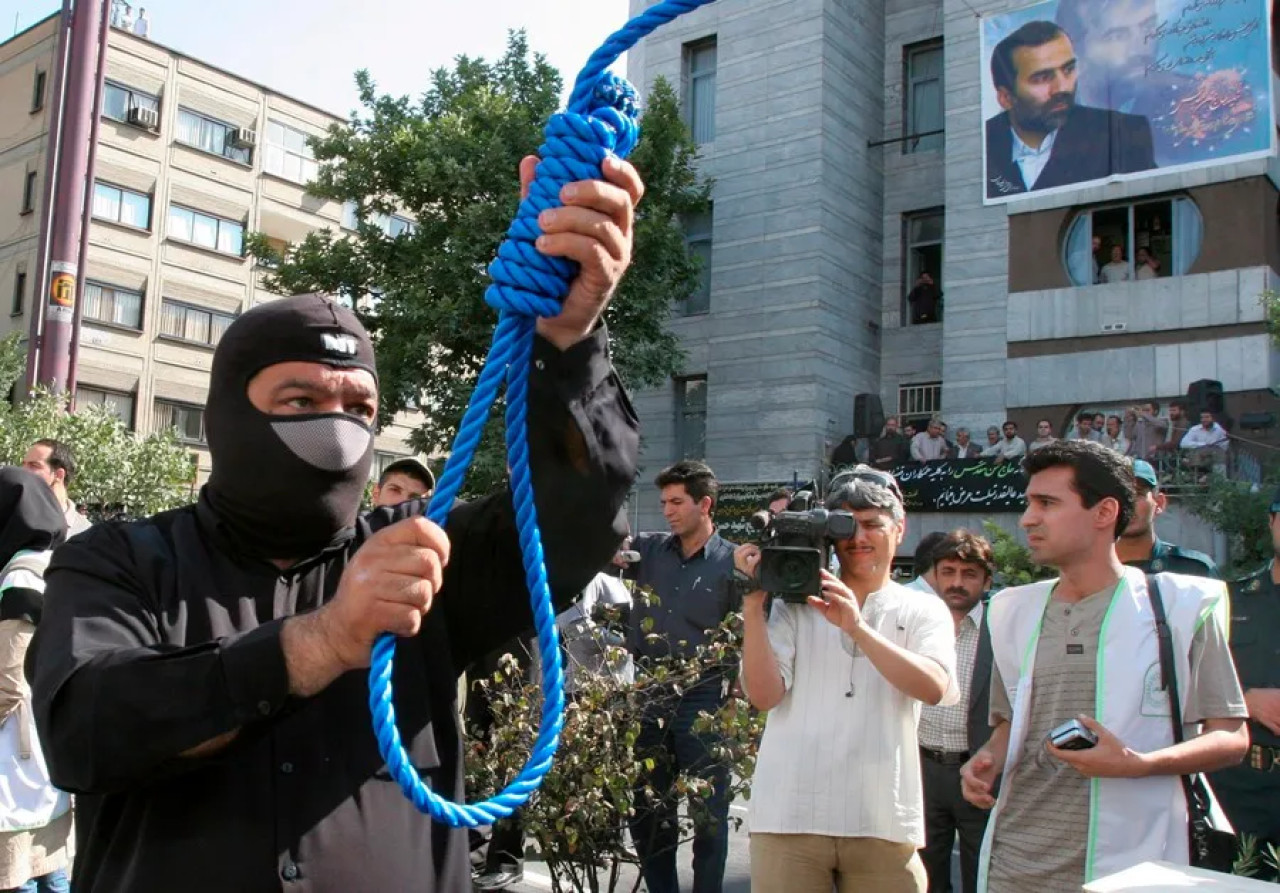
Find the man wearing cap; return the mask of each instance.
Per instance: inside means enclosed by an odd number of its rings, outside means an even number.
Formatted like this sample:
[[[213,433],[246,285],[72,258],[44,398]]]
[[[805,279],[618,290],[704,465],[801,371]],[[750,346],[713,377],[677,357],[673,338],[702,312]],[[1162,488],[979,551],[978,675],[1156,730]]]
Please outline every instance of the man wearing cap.
[[[1220,580],[1217,566],[1209,556],[1195,550],[1187,549],[1159,539],[1155,531],[1155,518],[1165,511],[1168,499],[1161,489],[1156,472],[1150,463],[1141,459],[1135,459],[1132,464],[1136,481],[1137,499],[1133,518],[1116,543],[1116,551],[1121,563],[1142,569],[1146,573],[1172,572]]]
[[[1280,847],[1280,560],[1280,488],[1271,498],[1269,522],[1274,557],[1260,571],[1229,584],[1232,616],[1230,646],[1248,707],[1251,744],[1247,757],[1240,765],[1213,773],[1210,781],[1236,831]]]
[[[465,792],[455,684],[462,667],[533,624],[510,493],[454,505],[443,528],[425,519],[423,500],[358,515],[372,460],[378,394],[373,344],[353,312],[319,295],[302,295],[256,305],[226,329],[214,354],[205,420],[214,471],[196,503],[139,522],[98,525],[58,551],[49,570],[43,618],[26,663],[40,738],[55,786],[77,795],[76,893],[216,893],[470,890],[467,834],[419,813],[391,778],[369,724],[367,671],[372,643],[386,631],[400,636],[394,667],[395,720],[410,761],[433,791],[457,801]],[[633,167],[617,161],[605,163],[605,180],[569,184],[564,207],[541,217],[543,254],[570,258],[579,268],[557,317],[539,319],[529,367],[527,445],[554,610],[564,609],[615,551],[625,528],[624,501],[637,471],[638,433],[635,413],[609,360],[607,332],[598,322],[630,260],[633,207],[643,189]],[[530,157],[519,171],[526,190],[537,161]]]
[[[435,482],[434,476],[427,466],[416,459],[409,457],[394,461],[383,470],[372,492],[372,503],[375,508],[395,506],[410,500],[430,498],[434,490]]]

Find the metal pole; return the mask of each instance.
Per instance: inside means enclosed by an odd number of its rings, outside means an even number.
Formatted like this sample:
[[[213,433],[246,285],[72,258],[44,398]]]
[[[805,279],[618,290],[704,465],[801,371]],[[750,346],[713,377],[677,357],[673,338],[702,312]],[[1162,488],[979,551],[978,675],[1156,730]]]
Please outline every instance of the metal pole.
[[[43,300],[47,290],[46,271],[48,267],[53,200],[59,165],[62,120],[65,103],[64,91],[69,50],[72,0],[64,0],[59,20],[53,77],[49,98],[45,174],[37,248],[37,267],[30,313],[26,371],[23,394],[29,393],[36,384],[44,317]]]
[[[101,21],[99,26],[94,95],[92,101],[88,159],[85,174],[85,186],[80,225],[81,229],[77,255],[81,275],[76,277],[72,336],[68,372],[67,388],[74,399],[76,387],[83,307],[82,300],[85,278],[83,274],[88,265],[87,256],[93,196],[92,190],[101,119],[101,107],[105,86],[105,71],[109,32],[109,6],[112,0],[101,0]]]
[[[38,367],[37,382],[55,391],[63,391],[67,388],[74,319],[76,280],[79,274],[77,257],[81,234],[80,212],[84,204],[93,113],[97,49],[103,6],[98,0],[79,0],[74,7],[60,165],[55,190],[48,269],[48,285],[41,303],[45,322]]]

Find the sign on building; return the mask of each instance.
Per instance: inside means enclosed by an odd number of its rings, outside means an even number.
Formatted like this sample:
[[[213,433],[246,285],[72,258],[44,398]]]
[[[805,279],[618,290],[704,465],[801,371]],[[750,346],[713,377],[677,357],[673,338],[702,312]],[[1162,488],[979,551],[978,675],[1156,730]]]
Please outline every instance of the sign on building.
[[[1156,173],[1228,164],[1274,152],[1273,85],[1267,0],[1050,0],[1011,12],[981,18],[981,100],[984,134],[984,202],[991,205],[1101,182],[1148,177]]]

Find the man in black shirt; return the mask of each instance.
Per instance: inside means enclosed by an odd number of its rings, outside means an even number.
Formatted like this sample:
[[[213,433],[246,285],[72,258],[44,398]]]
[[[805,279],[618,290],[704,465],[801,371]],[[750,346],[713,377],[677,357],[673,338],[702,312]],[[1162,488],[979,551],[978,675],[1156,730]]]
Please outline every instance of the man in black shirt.
[[[372,344],[353,313],[319,296],[299,296],[254,307],[227,329],[214,356],[205,426],[215,469],[197,504],[136,523],[98,526],[57,555],[49,571],[44,618],[27,660],[38,728],[55,785],[78,795],[75,882],[78,893],[329,891],[468,891],[467,832],[434,824],[404,798],[379,755],[369,719],[366,676],[371,644],[384,630],[400,635],[393,676],[397,724],[410,758],[433,791],[458,800],[464,794],[455,683],[461,668],[532,624],[510,496],[505,492],[454,507],[443,530],[425,519],[421,500],[357,516],[372,457],[372,428],[378,404]],[[636,473],[637,419],[608,358],[607,333],[597,323],[629,261],[633,207],[643,189],[631,165],[605,165],[606,180],[575,183],[564,208],[543,216],[540,249],[581,265],[558,317],[539,320],[530,371],[528,447],[551,591],[559,609],[565,607],[615,550],[624,530],[623,502]],[[527,190],[536,160],[525,159],[520,176]]]

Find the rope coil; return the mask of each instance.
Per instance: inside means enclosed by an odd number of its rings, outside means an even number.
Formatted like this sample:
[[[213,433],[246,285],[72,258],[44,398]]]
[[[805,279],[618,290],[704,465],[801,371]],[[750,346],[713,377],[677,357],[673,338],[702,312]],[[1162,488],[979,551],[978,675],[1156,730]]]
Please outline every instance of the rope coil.
[[[715,0],[663,0],[616,31],[590,58],[575,83],[566,111],[552,116],[546,128],[535,178],[489,270],[493,283],[486,291],[486,302],[500,313],[487,357],[427,511],[428,519],[443,526],[472,460],[500,385],[506,381],[506,442],[519,540],[541,657],[543,701],[539,733],[528,762],[506,788],[490,800],[472,805],[454,803],[429,790],[405,751],[396,722],[391,676],[397,637],[383,633],[373,645],[369,675],[369,704],[379,749],[392,777],[418,810],[452,827],[477,827],[510,815],[538,788],[551,765],[563,723],[564,700],[562,660],[533,493],[527,446],[528,377],[536,318],[556,316],[577,272],[577,265],[562,258],[543,256],[534,245],[541,232],[536,219],[542,211],[560,206],[561,187],[577,180],[603,179],[601,166],[607,157],[627,158],[639,140],[639,101],[633,86],[606,70],[633,45],[665,23]]]

